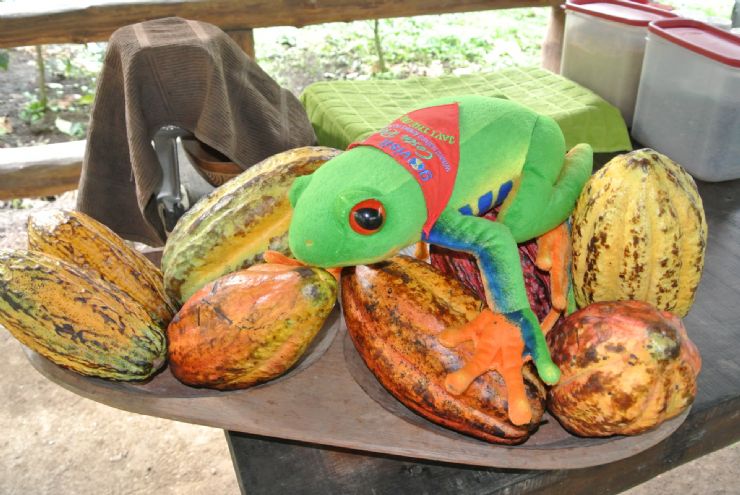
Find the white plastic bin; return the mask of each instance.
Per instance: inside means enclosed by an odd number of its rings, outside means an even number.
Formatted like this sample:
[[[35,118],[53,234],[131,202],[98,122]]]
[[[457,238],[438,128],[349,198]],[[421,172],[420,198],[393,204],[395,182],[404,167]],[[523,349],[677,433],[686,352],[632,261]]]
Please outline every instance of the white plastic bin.
[[[740,178],[740,37],[695,20],[675,19],[659,21],[650,25],[645,58],[639,89],[632,135],[639,142],[669,156],[697,178],[708,181],[720,181]]]
[[[609,102],[619,108],[627,125],[631,126],[645,47],[648,22],[656,20],[677,17],[671,12],[621,0],[569,0],[565,6],[566,17],[561,71],[562,75],[590,89]]]

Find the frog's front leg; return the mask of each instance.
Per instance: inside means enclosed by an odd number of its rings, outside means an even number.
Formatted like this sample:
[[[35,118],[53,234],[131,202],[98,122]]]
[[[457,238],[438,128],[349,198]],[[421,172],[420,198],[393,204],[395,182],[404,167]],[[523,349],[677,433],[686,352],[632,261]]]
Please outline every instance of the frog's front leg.
[[[535,363],[539,375],[545,383],[554,384],[559,380],[560,371],[552,361],[538,321],[529,304],[520,263],[517,245],[508,227],[500,223],[473,216],[465,216],[451,209],[446,209],[439,218],[428,236],[423,237],[425,241],[455,250],[470,253],[476,257],[483,280],[488,305],[490,309],[505,316],[508,321],[519,328],[524,342],[524,356],[531,356]]]

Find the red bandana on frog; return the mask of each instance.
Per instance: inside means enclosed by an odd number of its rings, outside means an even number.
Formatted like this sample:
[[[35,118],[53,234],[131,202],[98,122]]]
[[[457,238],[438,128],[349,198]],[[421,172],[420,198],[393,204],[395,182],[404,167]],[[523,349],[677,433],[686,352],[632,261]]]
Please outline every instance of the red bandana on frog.
[[[371,135],[363,141],[350,144],[349,149],[359,146],[371,146],[384,152],[409,171],[420,185],[426,202],[427,218],[423,228],[424,235],[428,235],[432,227],[448,203],[454,187],[459,161],[459,103],[453,103],[416,110],[402,116],[380,131]]]

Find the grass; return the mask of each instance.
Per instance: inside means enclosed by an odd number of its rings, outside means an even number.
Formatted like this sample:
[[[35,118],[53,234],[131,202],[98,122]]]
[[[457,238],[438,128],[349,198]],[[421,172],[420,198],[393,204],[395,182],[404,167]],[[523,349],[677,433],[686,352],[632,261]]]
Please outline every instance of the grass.
[[[378,53],[375,47],[374,21],[361,21],[310,26],[300,29],[283,27],[256,30],[256,51],[260,65],[280,84],[299,94],[309,83],[321,80],[342,79],[403,78],[413,75],[437,76],[444,74],[460,74],[492,70],[513,65],[531,65],[539,63],[541,42],[546,30],[549,8],[505,10],[463,14],[453,14],[380,20],[378,25],[383,57],[387,70],[381,71]]]
[[[381,71],[378,54],[375,48],[374,21],[359,21],[348,23],[336,23],[296,28],[283,27],[260,29],[255,32],[258,63],[280,84],[298,94],[313,81],[340,79],[403,78],[413,75],[439,76],[445,74],[463,74],[494,70],[514,65],[539,65],[541,44],[545,36],[550,8],[524,8],[468,13],[379,20],[379,31],[383,57],[387,70]],[[677,9],[683,14],[703,19],[711,18],[728,22],[735,0],[661,0]]]

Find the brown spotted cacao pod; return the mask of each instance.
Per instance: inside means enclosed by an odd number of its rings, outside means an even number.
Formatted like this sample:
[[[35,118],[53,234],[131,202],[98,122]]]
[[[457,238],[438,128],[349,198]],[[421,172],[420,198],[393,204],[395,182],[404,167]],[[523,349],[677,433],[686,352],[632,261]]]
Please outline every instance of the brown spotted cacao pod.
[[[544,411],[545,390],[529,362],[523,368],[526,391],[532,411],[532,421],[528,425],[516,426],[508,420],[505,383],[497,372],[491,370],[475,380],[465,393],[459,396],[452,395],[445,389],[444,382],[447,374],[460,368],[473,354],[473,344],[469,342],[454,348],[444,347],[437,338],[442,330],[462,325],[480,314],[482,303],[474,297],[456,280],[441,273],[428,264],[406,256],[399,256],[378,264],[348,268],[343,271],[341,297],[346,324],[356,348],[368,367],[387,390],[407,407],[433,422],[493,443],[516,444],[525,441],[537,426]]]
[[[127,244],[124,240],[103,224],[81,212],[66,210],[42,210],[29,216],[28,229],[29,248],[71,263],[96,275],[124,291],[145,308],[156,322],[163,327],[167,325],[176,311],[175,305],[165,293],[162,274],[148,259]]]
[[[268,264],[261,264],[222,277],[206,285],[190,298],[173,319],[167,330],[170,368],[174,376],[187,385],[225,390],[245,388],[279,376],[291,367],[301,356],[320,329],[336,302],[337,282],[328,272],[315,268]]]
[[[571,315],[547,334],[547,338],[553,359],[562,372],[560,382],[551,388],[548,395],[548,408],[568,431],[584,436],[632,435],[642,433],[683,412],[693,401],[696,394],[696,379],[702,362],[696,346],[689,340],[681,320],[670,312],[658,310],[648,303],[637,301],[595,303]]]
[[[574,291],[578,307],[584,307],[593,302],[623,300],[639,300],[649,302],[659,309],[670,311],[682,317],[687,314],[693,302],[702,273],[707,237],[707,227],[702,202],[693,179],[683,168],[665,156],[650,149],[640,149],[614,158],[590,178],[579,198],[573,214],[572,242]]]

